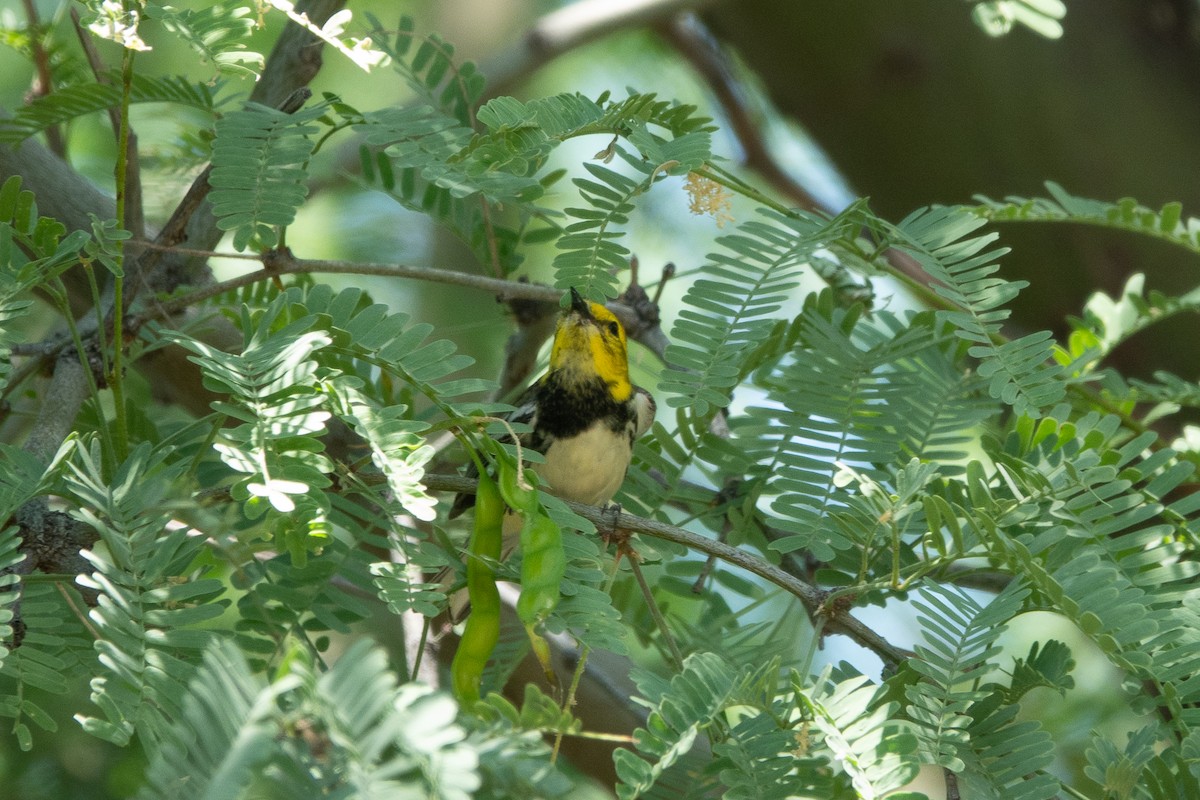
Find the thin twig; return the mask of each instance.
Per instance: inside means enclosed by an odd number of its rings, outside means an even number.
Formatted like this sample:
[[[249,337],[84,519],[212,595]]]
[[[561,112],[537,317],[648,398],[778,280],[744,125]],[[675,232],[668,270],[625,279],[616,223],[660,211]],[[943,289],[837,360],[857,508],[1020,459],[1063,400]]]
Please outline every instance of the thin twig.
[[[716,40],[693,14],[683,14],[658,24],[655,29],[692,67],[713,93],[743,151],[743,164],[759,173],[779,194],[790,198],[801,207],[811,210],[823,209],[824,205],[782,167],[765,139],[761,122],[744,87],[735,77],[732,64]]]
[[[556,57],[613,32],[636,27],[691,9],[697,9],[709,4],[713,0],[581,0],[544,15],[537,20],[514,46],[485,64],[481,70],[489,79],[487,96],[492,97],[509,93],[514,85]]]
[[[100,641],[104,638],[94,626],[87,611],[78,607],[73,596],[61,582],[56,582],[56,587],[71,611],[96,641]]]
[[[125,142],[124,214],[120,224],[138,238],[145,236],[145,222],[137,138],[136,133],[131,129],[123,130],[121,109],[110,106],[107,110],[115,138]],[[71,7],[70,14],[73,26],[96,82],[107,85],[111,82],[90,34],[84,29],[77,8]]]
[[[403,265],[296,259],[281,254],[252,255],[183,248],[164,248],[152,242],[131,240],[125,243],[128,252],[137,249],[168,249],[177,254],[209,258],[214,257],[260,261],[269,260],[272,266],[222,282],[210,284],[189,294],[160,302],[126,319],[125,333],[132,335],[149,322],[167,319],[187,309],[230,291],[281,276],[319,273],[369,275],[419,280],[478,289],[492,294],[502,301],[526,300],[556,303],[561,299],[562,291],[543,285],[499,279],[444,269],[417,267]],[[13,346],[13,354],[32,359],[15,368],[7,384],[0,392],[0,400],[61,352],[71,341],[59,335],[50,340]],[[668,339],[657,323],[643,318],[640,311],[620,302],[612,302],[606,305],[621,321],[630,339],[637,342],[663,360]]]
[[[43,37],[40,29],[40,22],[36,6],[33,0],[22,0],[31,33],[30,42],[36,73],[36,78],[30,94],[35,97],[45,97],[50,95],[55,88],[48,53],[43,43]],[[45,130],[46,142],[49,150],[61,158],[66,158],[66,145],[61,129],[58,125],[50,125]]]
[[[639,557],[638,553],[626,542],[621,545],[632,573],[646,602],[647,607],[658,628],[669,651],[676,669],[682,670],[684,658],[655,599],[638,561]]]
[[[422,628],[410,676],[410,681],[415,681],[419,679],[422,659],[425,651],[430,629],[430,618],[423,617]]]
[[[943,768],[943,773],[946,789],[946,800],[961,800],[961,796],[959,791],[956,773],[947,768]]]
[[[544,285],[507,280],[443,269],[392,264],[364,263],[351,261],[295,259],[284,256],[271,258],[271,268],[252,272],[161,303],[143,317],[143,321],[167,317],[229,291],[280,276],[318,273],[368,275],[421,280],[476,289],[490,293],[505,301],[519,299],[558,303],[562,296],[561,290]],[[637,311],[624,303],[612,302],[606,306],[620,319],[630,338],[642,344],[660,357],[665,350],[666,339],[660,328],[642,319]],[[260,255],[229,254],[207,251],[174,249],[179,253],[208,257],[237,258],[262,261],[264,257]],[[157,244],[146,242],[129,242],[126,246],[156,248]]]
[[[815,197],[784,168],[763,134],[761,112],[753,107],[748,93],[736,78],[733,64],[718,42],[695,16],[684,14],[655,26],[660,34],[693,68],[713,93],[743,151],[745,165],[759,174],[780,194],[804,209],[834,213],[838,210]],[[945,301],[927,288],[932,280],[911,256],[895,248],[889,248],[882,254],[901,280],[926,303],[938,308]]]
[[[864,647],[874,652],[889,666],[896,666],[912,656],[911,652],[893,645],[840,607],[826,607],[824,602],[828,594],[780,568],[748,552],[671,525],[621,512],[614,521],[611,509],[583,505],[567,501],[567,506],[602,529],[614,527],[677,543],[699,552],[712,555],[765,579],[795,596],[813,618],[825,616],[825,630],[845,635]],[[439,491],[472,492],[477,487],[474,480],[458,476],[427,474],[422,480],[427,489]]]

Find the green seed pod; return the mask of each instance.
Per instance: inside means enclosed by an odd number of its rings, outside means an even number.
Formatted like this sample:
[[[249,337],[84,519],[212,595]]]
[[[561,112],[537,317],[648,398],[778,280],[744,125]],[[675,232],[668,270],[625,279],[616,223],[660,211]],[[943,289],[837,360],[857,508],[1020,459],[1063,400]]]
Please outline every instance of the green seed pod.
[[[501,604],[492,564],[500,558],[505,504],[495,482],[485,473],[480,473],[476,496],[474,525],[469,547],[470,556],[466,565],[468,591],[471,605],[471,613],[467,620],[451,666],[452,686],[461,703],[468,706],[479,700],[482,674],[499,638]]]
[[[517,613],[522,622],[529,626],[539,623],[554,610],[560,600],[560,584],[564,576],[566,563],[560,528],[539,509],[539,514],[526,516],[520,535],[522,558],[521,593],[517,605]]]

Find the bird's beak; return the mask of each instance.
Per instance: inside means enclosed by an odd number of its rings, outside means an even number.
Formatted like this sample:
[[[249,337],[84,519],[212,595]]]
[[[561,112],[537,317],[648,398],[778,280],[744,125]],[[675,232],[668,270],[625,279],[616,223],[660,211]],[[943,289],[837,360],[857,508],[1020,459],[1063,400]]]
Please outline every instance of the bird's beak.
[[[575,287],[570,288],[571,300],[571,308],[573,312],[587,319],[592,319],[591,311],[587,302]]]

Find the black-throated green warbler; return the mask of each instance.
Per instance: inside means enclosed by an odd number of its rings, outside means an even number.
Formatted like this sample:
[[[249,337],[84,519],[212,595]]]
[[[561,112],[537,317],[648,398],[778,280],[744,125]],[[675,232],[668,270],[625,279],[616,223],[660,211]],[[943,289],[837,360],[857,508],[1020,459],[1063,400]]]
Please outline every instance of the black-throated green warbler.
[[[608,505],[623,483],[631,459],[633,442],[653,424],[656,406],[649,392],[630,383],[626,335],[616,316],[602,305],[587,301],[572,287],[571,304],[557,324],[547,372],[523,393],[509,419],[530,426],[529,432],[521,435],[521,445],[541,452],[545,462],[531,465],[546,489],[559,498],[595,506]],[[452,519],[474,503],[474,495],[459,495],[450,512]],[[452,599],[451,617],[458,617],[456,604]]]

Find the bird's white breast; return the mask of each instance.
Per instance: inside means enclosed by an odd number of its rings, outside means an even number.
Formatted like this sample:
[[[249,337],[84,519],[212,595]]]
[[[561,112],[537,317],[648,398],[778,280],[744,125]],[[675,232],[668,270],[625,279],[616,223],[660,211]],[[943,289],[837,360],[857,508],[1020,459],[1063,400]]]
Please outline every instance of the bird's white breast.
[[[630,437],[623,433],[614,433],[605,421],[597,421],[582,433],[567,440],[556,440],[546,449],[544,464],[537,464],[534,468],[553,494],[564,499],[590,505],[606,505],[618,491],[624,479],[631,457]]]

